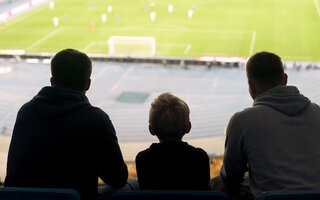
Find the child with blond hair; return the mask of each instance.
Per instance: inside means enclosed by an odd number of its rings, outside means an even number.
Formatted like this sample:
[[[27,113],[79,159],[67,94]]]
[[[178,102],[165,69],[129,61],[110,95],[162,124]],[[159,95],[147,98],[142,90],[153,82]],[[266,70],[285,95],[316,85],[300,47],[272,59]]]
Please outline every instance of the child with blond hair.
[[[200,148],[196,148],[182,141],[183,136],[191,131],[191,124],[189,116],[190,112],[188,105],[181,99],[169,93],[163,93],[152,102],[149,117],[149,132],[153,135],[158,137],[160,143],[154,143],[147,149],[139,153],[136,157],[136,166],[139,185],[141,190],[208,190],[210,177],[209,159],[207,153]]]

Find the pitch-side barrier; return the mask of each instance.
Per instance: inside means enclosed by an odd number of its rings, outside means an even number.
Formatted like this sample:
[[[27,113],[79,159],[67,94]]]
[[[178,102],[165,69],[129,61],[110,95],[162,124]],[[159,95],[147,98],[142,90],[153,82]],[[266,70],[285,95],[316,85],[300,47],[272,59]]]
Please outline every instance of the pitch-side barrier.
[[[148,63],[168,65],[180,65],[181,67],[196,66],[207,66],[208,68],[220,66],[229,67],[244,67],[247,58],[231,57],[202,57],[198,58],[180,57],[144,57],[136,56],[132,57],[126,56],[113,56],[101,54],[88,54],[92,61],[118,62],[127,63]],[[54,55],[54,53],[27,53],[22,50],[0,50],[0,58],[5,58],[10,59],[14,62],[23,59],[29,60],[35,63],[39,63],[41,62],[46,63],[50,62],[51,59]]]
[[[125,63],[140,63],[161,64],[165,66],[175,65],[176,66],[180,66],[183,68],[187,68],[193,66],[204,66],[210,69],[216,67],[239,68],[245,68],[245,65],[248,58],[246,57],[231,57],[211,56],[207,56],[195,58],[185,57],[162,57],[152,56],[148,57],[132,56],[113,56],[102,54],[88,54],[92,61],[116,62]],[[12,60],[12,62],[18,62],[22,59],[29,61],[31,63],[42,63],[49,64],[55,53],[27,53],[23,50],[0,50],[0,58],[6,58]],[[320,62],[313,62],[291,61],[284,61],[284,65],[285,69],[294,70],[320,70]]]

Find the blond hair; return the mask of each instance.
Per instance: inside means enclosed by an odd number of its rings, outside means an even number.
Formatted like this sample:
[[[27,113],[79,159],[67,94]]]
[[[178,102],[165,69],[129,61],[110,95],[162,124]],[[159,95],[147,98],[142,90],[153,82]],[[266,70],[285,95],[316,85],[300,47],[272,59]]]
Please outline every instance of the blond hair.
[[[149,122],[155,134],[160,140],[169,141],[176,141],[182,138],[186,132],[190,121],[189,117],[190,111],[188,105],[184,101],[177,97],[169,93],[163,93],[157,97],[151,104],[151,108],[149,114]]]

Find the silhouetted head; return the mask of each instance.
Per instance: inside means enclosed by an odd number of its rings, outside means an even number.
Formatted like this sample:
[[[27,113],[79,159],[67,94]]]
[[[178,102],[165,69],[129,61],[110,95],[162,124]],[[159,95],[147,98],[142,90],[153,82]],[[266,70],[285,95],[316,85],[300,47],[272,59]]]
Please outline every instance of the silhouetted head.
[[[250,57],[246,65],[246,69],[249,86],[249,91],[253,99],[255,99],[259,95],[274,87],[281,85],[287,85],[287,75],[284,73],[283,64],[280,57],[273,53],[262,51],[264,52],[259,52]]]
[[[51,83],[52,85],[59,84],[84,93],[89,89],[91,80],[90,79],[91,74],[92,70],[92,65],[91,61],[87,55],[81,52],[74,49],[66,49],[57,53],[54,57],[51,62],[51,75],[52,73]]]
[[[156,98],[152,103],[149,115],[149,130],[152,135],[156,135],[159,138],[160,142],[175,141],[180,141],[184,135],[190,131],[191,125],[189,117],[190,111],[188,105],[184,101],[177,97],[169,93],[163,93]]]

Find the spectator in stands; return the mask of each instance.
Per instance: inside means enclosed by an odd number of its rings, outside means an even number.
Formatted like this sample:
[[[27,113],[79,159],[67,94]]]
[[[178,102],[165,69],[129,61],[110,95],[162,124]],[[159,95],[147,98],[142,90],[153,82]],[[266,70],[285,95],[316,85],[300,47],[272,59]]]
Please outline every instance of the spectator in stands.
[[[161,143],[154,143],[147,149],[139,153],[136,157],[136,164],[138,180],[140,189],[147,190],[208,190],[210,177],[209,160],[207,153],[202,149],[193,147],[187,143],[182,141],[183,136],[191,130],[191,124],[189,118],[189,107],[184,101],[169,93],[163,93],[155,99],[151,106],[149,117],[149,130],[152,135],[156,135]]]
[[[245,172],[249,172],[249,184],[252,194],[256,199],[263,191],[278,190],[305,189],[320,189],[320,171],[316,166],[320,165],[320,148],[319,144],[320,140],[320,107],[301,94],[295,86],[286,86],[287,82],[287,76],[284,72],[282,62],[279,56],[268,52],[259,52],[252,56],[247,63],[246,68],[250,94],[254,101],[253,106],[235,114],[230,120],[227,130],[227,137],[225,143],[225,151],[223,163],[220,173],[220,179],[224,184],[225,189],[232,195],[236,195],[241,187]],[[217,184],[217,177],[214,183],[213,190]]]
[[[56,188],[69,188],[77,190],[81,196],[82,200],[91,200],[96,199],[97,193],[98,176],[111,187],[121,187],[125,185],[128,175],[127,167],[123,159],[118,143],[114,127],[107,114],[100,109],[91,105],[85,95],[91,84],[90,77],[93,65],[87,55],[76,50],[70,49],[65,49],[56,54],[51,62],[51,87],[44,87],[33,99],[22,106],[18,113],[14,128],[8,156],[7,169],[7,175],[5,181],[5,187],[33,187]]]

